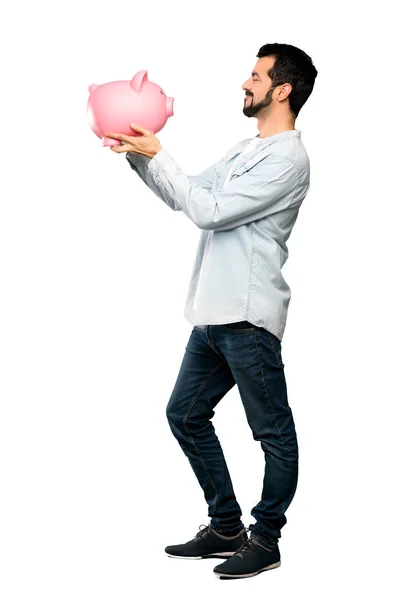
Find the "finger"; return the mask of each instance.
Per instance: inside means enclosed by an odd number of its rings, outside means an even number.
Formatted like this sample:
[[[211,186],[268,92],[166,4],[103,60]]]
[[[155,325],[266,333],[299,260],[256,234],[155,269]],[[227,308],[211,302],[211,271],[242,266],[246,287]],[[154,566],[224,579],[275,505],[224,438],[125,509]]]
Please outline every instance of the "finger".
[[[132,136],[124,135],[126,134],[114,133],[106,133],[106,137],[108,137],[114,139],[121,140],[126,142],[130,142],[132,140]]]
[[[125,145],[110,146],[111,150],[117,153],[125,152],[134,150],[133,149],[133,146],[130,144],[123,144]]]
[[[138,132],[143,134],[144,135],[151,134],[152,132],[136,124],[132,123],[130,123],[131,128]]]

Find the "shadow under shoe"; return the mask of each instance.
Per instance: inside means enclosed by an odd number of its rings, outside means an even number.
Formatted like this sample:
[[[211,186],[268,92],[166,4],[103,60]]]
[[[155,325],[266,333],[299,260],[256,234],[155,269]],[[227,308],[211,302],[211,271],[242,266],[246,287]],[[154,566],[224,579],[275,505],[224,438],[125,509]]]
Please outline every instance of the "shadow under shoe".
[[[210,522],[209,526],[200,525],[200,531],[196,534],[194,538],[183,544],[174,545],[170,545],[165,548],[165,552],[172,558],[201,559],[199,558],[227,558],[234,555],[243,545],[248,538],[247,532],[250,530],[244,526],[236,535],[227,536],[222,534],[212,527]]]

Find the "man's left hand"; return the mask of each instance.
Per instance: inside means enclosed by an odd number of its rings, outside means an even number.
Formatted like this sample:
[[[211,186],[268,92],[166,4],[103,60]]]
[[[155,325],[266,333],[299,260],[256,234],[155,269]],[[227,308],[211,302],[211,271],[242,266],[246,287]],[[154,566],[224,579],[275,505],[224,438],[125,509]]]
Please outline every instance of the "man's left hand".
[[[111,150],[117,153],[128,152],[128,151],[137,153],[152,158],[162,149],[159,139],[155,135],[154,133],[135,124],[131,123],[130,125],[133,130],[141,134],[140,136],[129,136],[124,134],[114,133],[106,133],[107,137],[116,139],[125,142],[123,145],[110,146]]]

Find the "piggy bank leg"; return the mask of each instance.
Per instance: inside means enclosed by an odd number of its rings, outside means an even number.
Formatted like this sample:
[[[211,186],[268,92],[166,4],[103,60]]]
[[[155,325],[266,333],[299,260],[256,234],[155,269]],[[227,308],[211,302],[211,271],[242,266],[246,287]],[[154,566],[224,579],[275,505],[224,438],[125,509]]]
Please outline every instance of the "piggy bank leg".
[[[103,146],[110,146],[121,145],[121,144],[120,140],[117,140],[112,138],[106,137],[102,137]]]

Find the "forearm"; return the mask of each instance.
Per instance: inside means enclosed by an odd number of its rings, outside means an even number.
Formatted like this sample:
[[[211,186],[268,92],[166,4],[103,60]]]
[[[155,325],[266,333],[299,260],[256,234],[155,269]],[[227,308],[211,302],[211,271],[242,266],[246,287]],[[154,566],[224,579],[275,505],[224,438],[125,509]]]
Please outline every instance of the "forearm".
[[[157,196],[165,202],[165,204],[175,211],[179,211],[183,209],[176,203],[172,197],[168,195],[156,180],[154,175],[149,171],[148,166],[152,158],[132,152],[127,152],[126,157],[132,169],[137,172],[137,173],[142,180]]]

